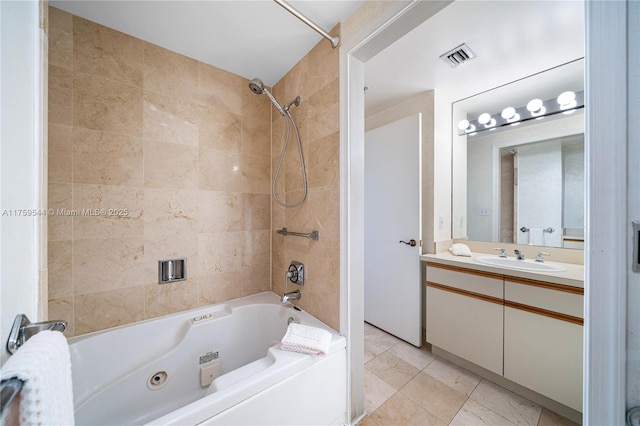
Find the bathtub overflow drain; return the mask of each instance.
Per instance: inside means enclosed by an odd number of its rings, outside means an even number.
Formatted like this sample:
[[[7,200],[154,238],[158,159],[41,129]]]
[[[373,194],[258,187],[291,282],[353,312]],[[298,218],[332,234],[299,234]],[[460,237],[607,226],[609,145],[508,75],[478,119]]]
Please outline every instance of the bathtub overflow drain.
[[[166,384],[168,380],[168,374],[164,371],[158,371],[150,376],[148,381],[147,386],[150,390],[158,390],[162,388]]]

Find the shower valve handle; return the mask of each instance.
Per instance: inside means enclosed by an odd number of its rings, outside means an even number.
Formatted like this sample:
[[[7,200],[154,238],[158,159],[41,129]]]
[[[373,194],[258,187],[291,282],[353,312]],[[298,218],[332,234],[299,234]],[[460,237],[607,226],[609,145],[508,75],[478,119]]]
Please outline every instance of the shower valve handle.
[[[296,261],[292,261],[288,269],[286,276],[292,283],[300,285],[304,285],[304,265],[301,263]]]

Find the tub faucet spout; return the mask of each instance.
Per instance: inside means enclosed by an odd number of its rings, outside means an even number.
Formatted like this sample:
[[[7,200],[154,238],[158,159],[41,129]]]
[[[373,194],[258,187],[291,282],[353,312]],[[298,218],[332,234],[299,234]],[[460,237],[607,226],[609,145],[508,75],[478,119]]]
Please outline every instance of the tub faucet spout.
[[[283,294],[282,298],[281,299],[282,303],[285,303],[292,300],[297,300],[301,299],[301,294],[299,290],[294,291]]]

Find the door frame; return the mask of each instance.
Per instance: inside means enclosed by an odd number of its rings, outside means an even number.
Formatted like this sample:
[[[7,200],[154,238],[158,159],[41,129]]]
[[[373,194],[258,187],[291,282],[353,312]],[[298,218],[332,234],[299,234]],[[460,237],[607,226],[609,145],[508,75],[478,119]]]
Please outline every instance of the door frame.
[[[365,132],[364,95],[364,64],[375,55],[451,3],[454,0],[432,1],[414,0],[406,6],[404,2],[396,2],[369,18],[368,33],[356,40],[342,39],[340,70],[341,92],[341,126],[340,157],[341,167],[340,190],[341,195],[340,206],[341,228],[340,269],[341,273],[340,286],[341,295],[340,318],[340,329],[347,338],[348,389],[347,420],[354,424],[364,417],[364,192],[364,136]]]
[[[3,213],[0,229],[0,279],[2,283],[0,291],[0,338],[2,346],[0,353],[0,365],[4,363],[10,355],[5,346],[15,315],[25,314],[33,321],[44,320],[47,315],[47,220],[45,212],[47,192],[47,37],[44,30],[46,10],[46,4],[38,0],[0,2],[0,36],[2,47],[2,61],[0,97],[0,114],[2,147],[0,151],[0,190]]]
[[[587,190],[586,195],[585,300],[584,383],[583,391],[584,424],[625,424],[626,388],[627,272],[630,268],[627,243],[630,234],[627,219],[627,143],[628,126],[627,107],[628,84],[627,79],[627,1],[608,2],[586,1],[586,80],[585,165]],[[616,67],[611,64],[625,64]]]
[[[626,343],[628,364],[626,373],[627,383],[627,393],[626,397],[627,411],[632,407],[640,405],[640,390],[637,385],[640,381],[640,366],[638,362],[640,358],[640,336],[638,332],[640,328],[640,311],[636,303],[640,298],[640,274],[627,267],[627,326],[628,330]],[[628,3],[627,18],[628,25],[627,32],[627,63],[628,73],[626,82],[627,86],[627,93],[640,93],[640,2],[633,1]],[[627,182],[640,182],[640,135],[637,131],[637,127],[640,121],[640,98],[629,96],[627,103],[627,127],[628,149],[627,153],[628,165],[628,171]],[[627,195],[627,204],[628,220],[625,225],[629,226],[629,221],[640,220],[640,189],[635,185],[629,185]],[[632,257],[633,249],[633,242],[628,232],[627,245],[627,251]]]
[[[587,185],[586,202],[587,243],[585,251],[585,311],[584,382],[584,424],[624,424],[625,407],[626,345],[626,327],[628,251],[627,194],[627,143],[620,143],[627,138],[627,67],[615,67],[610,64],[627,64],[627,2],[608,2],[586,1],[586,119],[585,164]],[[349,419],[357,421],[364,413],[363,362],[363,220],[364,215],[362,189],[364,162],[364,63],[381,50],[436,13],[448,3],[414,1],[359,43],[343,53],[341,64],[341,103],[343,107],[341,133],[341,329],[346,332],[349,344]],[[397,30],[404,25],[408,31]],[[631,31],[637,33],[637,28],[631,26]],[[594,285],[600,282],[613,285]]]

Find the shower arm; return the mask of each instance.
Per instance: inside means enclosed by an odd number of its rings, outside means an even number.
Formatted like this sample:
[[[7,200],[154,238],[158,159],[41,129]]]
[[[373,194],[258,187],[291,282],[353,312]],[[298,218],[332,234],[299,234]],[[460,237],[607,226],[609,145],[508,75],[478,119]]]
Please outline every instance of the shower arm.
[[[340,38],[337,36],[332,36],[327,32],[320,27],[314,22],[305,16],[300,12],[283,0],[272,0],[275,2],[293,15],[312,29],[322,36],[330,41],[333,48],[336,48],[340,42]]]

